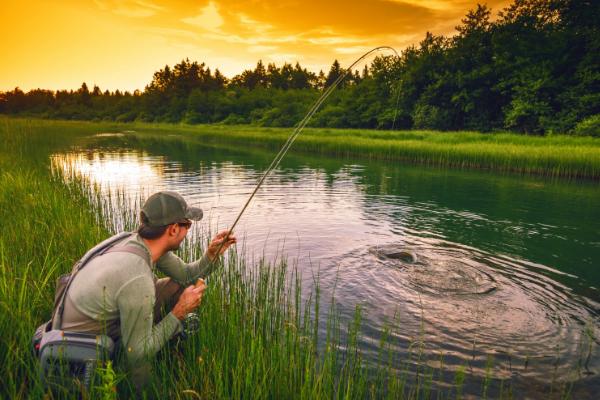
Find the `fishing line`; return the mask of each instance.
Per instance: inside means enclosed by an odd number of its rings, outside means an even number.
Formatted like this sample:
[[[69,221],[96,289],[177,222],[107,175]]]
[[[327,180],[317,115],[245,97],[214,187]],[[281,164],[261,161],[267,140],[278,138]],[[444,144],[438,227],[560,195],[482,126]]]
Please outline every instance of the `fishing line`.
[[[379,46],[365,53],[355,61],[329,86],[315,102],[301,121],[297,125],[293,132],[288,138],[261,177],[237,216],[230,228],[228,233],[222,241],[220,246],[216,254],[220,254],[222,248],[227,241],[229,236],[236,226],[255,195],[260,188],[267,177],[279,164],[283,158],[287,153],[296,139],[312,117],[323,103],[348,74],[350,74],[355,66],[371,54],[383,50],[390,50],[399,58],[397,51],[393,48],[388,46]],[[397,115],[400,91],[398,89],[398,94],[396,104],[392,129],[394,129]]]

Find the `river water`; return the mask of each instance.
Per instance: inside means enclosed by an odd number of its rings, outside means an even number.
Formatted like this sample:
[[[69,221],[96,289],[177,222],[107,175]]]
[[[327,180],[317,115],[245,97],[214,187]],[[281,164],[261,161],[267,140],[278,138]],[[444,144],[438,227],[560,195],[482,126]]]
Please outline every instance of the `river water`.
[[[519,396],[535,398],[557,380],[574,382],[573,392],[577,398],[594,398],[600,388],[600,186],[597,182],[554,180],[486,172],[446,170],[391,163],[290,154],[258,193],[236,231],[248,257],[281,257],[283,253],[302,273],[304,291],[310,291],[317,274],[325,310],[333,293],[343,324],[352,319],[357,304],[363,308],[361,347],[366,358],[376,359],[381,331],[393,321],[393,350],[401,358],[413,357],[416,342],[433,368],[440,358],[451,372],[463,367],[475,376],[484,376],[489,367],[497,379],[510,379]],[[176,140],[131,143],[126,136],[100,135],[86,144],[52,156],[54,166],[87,175],[105,191],[120,189],[133,201],[160,189],[176,190],[205,211],[202,225],[214,231],[231,223],[274,154],[266,151],[209,147]],[[394,257],[400,250],[410,253],[415,259]]]

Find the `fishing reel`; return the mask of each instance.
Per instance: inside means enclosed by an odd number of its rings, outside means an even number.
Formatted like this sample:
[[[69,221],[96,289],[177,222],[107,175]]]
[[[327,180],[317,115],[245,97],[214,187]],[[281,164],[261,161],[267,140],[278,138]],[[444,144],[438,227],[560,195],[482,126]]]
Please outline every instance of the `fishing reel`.
[[[196,313],[187,313],[182,322],[183,329],[181,335],[182,339],[187,340],[199,331],[200,325],[199,318]]]

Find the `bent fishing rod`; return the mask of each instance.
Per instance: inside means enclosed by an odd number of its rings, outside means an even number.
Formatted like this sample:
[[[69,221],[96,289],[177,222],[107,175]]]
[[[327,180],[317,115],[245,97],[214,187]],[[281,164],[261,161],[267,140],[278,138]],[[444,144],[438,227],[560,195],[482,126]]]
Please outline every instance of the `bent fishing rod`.
[[[263,174],[238,214],[236,218],[223,239],[216,253],[217,255],[212,262],[219,258],[220,252],[253,198],[271,172],[276,168],[287,153],[296,139],[312,117],[324,102],[341,82],[352,72],[354,67],[366,58],[373,53],[383,50],[391,50],[398,59],[399,55],[395,49],[389,46],[379,46],[365,53],[351,64],[329,87],[325,89],[321,96],[315,101],[305,116],[298,124],[281,148]],[[399,90],[395,110],[392,128],[393,129],[396,121],[399,97]]]

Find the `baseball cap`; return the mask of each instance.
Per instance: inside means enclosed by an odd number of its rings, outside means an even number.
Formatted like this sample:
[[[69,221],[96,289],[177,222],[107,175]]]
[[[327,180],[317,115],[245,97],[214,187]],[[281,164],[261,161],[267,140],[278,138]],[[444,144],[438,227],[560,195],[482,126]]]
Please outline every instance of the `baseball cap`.
[[[197,207],[190,207],[179,193],[172,191],[161,191],[151,195],[144,203],[142,210],[148,220],[148,225],[154,227],[164,226],[182,221],[186,219],[197,221],[201,220],[203,216],[203,211]]]

